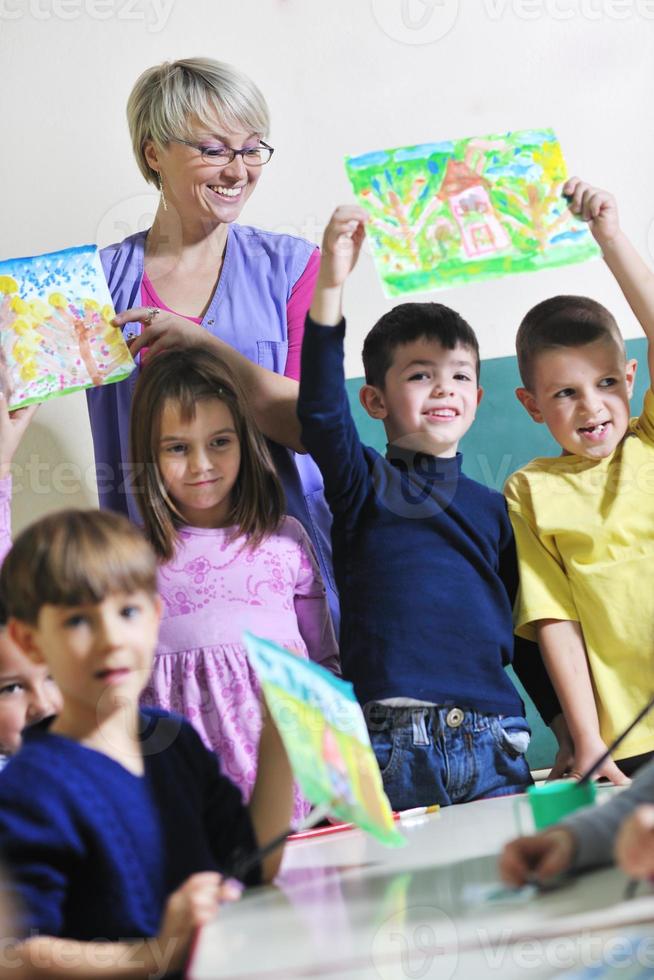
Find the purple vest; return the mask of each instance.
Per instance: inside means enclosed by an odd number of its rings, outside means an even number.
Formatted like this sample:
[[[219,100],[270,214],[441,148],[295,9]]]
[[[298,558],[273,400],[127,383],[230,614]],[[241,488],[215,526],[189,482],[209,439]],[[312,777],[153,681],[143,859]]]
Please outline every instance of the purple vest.
[[[301,238],[258,230],[254,227],[229,224],[222,270],[218,285],[202,321],[202,326],[231,345],[251,360],[279,374],[284,372],[288,347],[286,309],[292,289],[304,270],[315,245]],[[128,379],[119,383],[87,390],[87,398],[93,439],[98,489],[101,506],[128,514],[132,520],[141,523],[128,472],[130,407],[137,376],[135,371]],[[330,536],[331,516],[323,496],[321,475],[311,457],[294,453],[271,443],[274,459],[287,496],[287,512],[301,522],[310,536],[317,554],[336,625],[338,620],[338,603],[333,579]],[[144,249],[147,232],[140,232],[102,250],[100,255],[115,309],[119,312],[141,305],[141,286],[144,268]],[[139,325],[129,324],[131,333]]]

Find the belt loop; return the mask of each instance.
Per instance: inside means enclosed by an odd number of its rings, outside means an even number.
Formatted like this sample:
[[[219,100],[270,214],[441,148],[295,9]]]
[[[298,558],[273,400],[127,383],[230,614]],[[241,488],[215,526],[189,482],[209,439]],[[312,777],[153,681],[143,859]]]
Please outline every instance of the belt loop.
[[[425,721],[428,709],[419,708],[411,711],[412,728],[413,738],[413,745],[420,746],[428,746],[430,743]]]

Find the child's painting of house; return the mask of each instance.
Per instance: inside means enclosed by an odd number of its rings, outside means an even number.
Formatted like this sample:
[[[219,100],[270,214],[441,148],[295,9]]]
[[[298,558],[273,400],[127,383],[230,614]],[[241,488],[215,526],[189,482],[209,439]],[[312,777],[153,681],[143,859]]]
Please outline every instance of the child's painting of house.
[[[572,264],[601,254],[586,226],[571,214],[560,191],[567,175],[561,148],[552,129],[541,129],[426,144],[364,154],[346,159],[347,172],[357,198],[370,214],[368,234],[385,293],[390,296],[449,287],[513,273]]]
[[[119,328],[112,325],[114,310],[96,247],[89,245],[32,257],[0,261],[0,387],[9,407],[13,409],[81,389],[122,380],[134,369],[134,363]]]

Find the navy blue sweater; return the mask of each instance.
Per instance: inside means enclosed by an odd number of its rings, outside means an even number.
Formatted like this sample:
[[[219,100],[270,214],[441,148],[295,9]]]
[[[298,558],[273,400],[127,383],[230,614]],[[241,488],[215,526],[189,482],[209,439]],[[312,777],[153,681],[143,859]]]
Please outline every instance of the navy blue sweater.
[[[322,326],[307,319],[304,338],[298,412],[302,427],[302,441],[322,470],[326,496],[333,514],[332,541],[335,573],[341,604],[340,650],[343,675],[352,681],[360,703],[395,697],[409,697],[439,704],[455,704],[489,713],[524,714],[523,704],[504,667],[513,657],[512,605],[517,583],[515,546],[504,497],[463,475],[460,455],[446,459],[390,447],[386,458],[361,443],[349,409],[343,369],[344,322],[336,328]],[[550,702],[543,714],[553,716],[558,707],[536,648],[532,648],[532,665],[537,675],[536,689],[547,688]]]
[[[189,722],[156,709],[142,709],[144,727],[141,735],[146,775],[138,777],[109,757],[65,737],[41,731],[26,732],[23,747],[0,774],[0,853],[24,911],[23,934],[33,931],[85,941],[102,938],[113,941],[157,935],[167,897],[194,872],[224,870],[239,856],[257,847],[248,813],[237,788],[220,773],[215,755],[206,749]]]

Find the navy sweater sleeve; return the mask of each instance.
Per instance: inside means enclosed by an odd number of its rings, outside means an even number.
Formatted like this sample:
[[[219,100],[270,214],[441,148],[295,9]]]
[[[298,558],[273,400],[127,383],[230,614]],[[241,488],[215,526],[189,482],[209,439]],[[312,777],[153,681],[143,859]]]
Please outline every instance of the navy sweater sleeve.
[[[4,776],[0,784],[0,849],[3,861],[12,876],[11,888],[19,906],[19,934],[26,937],[32,929],[47,935],[61,935],[64,923],[68,884],[76,869],[87,857],[83,842],[76,829],[70,822],[66,807],[58,805],[58,800],[49,799],[47,774],[33,770],[22,774],[33,787],[29,794],[14,785],[13,772],[7,780]]]
[[[258,844],[248,810],[244,805],[240,790],[221,771],[217,757],[205,747],[195,730],[189,724],[187,734],[189,741],[193,743],[192,753],[199,767],[198,776],[203,787],[204,805],[204,821],[213,855],[219,868],[228,874],[238,862],[258,849]],[[246,876],[245,883],[249,885],[261,884],[261,865],[257,864]]]
[[[148,720],[149,728],[140,737],[147,737],[147,744],[152,763],[152,774],[160,807],[173,818],[164,820],[171,875],[175,888],[184,880],[186,872],[176,867],[175,852],[180,850],[178,837],[180,829],[175,818],[179,812],[184,812],[177,798],[181,792],[192,809],[199,811],[209,849],[218,868],[227,875],[231,868],[243,855],[252,853],[258,846],[248,810],[244,804],[240,790],[221,771],[218,757],[206,747],[192,725],[180,716],[152,708],[142,709],[142,715]],[[259,884],[261,879],[261,869],[258,864],[247,878],[246,884]],[[169,745],[174,747],[174,751],[166,750]]]
[[[323,476],[326,498],[334,515],[355,521],[369,485],[369,472],[359,437],[351,413],[346,391],[343,361],[344,351],[345,320],[335,327],[320,326],[307,316],[302,349],[301,372],[297,410],[302,430],[302,442],[317,464]]]
[[[545,724],[549,725],[555,716],[561,713],[561,707],[545,666],[537,644],[514,635],[514,653],[512,665],[521,682],[535,705]],[[512,607],[516,597],[519,577],[515,542],[509,518],[507,514],[500,547],[500,574],[508,593]]]

